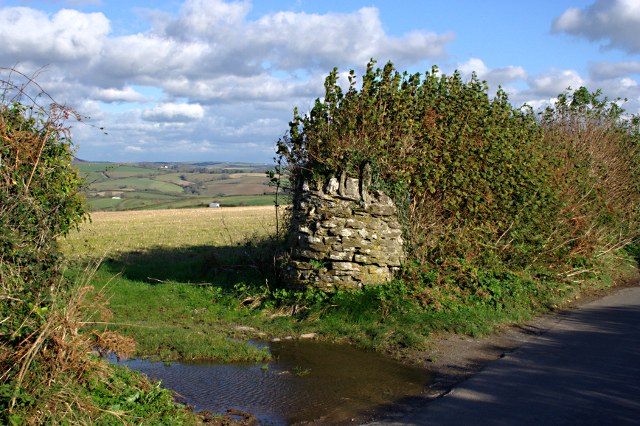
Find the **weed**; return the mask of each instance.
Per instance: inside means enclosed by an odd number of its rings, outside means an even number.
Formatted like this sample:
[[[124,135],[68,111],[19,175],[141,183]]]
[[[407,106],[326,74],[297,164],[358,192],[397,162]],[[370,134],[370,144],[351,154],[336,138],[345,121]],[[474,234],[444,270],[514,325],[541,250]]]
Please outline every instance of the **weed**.
[[[299,366],[295,366],[292,370],[294,375],[301,377],[308,376],[311,372],[312,371],[308,368],[306,368]]]
[[[319,260],[314,259],[310,259],[309,262],[313,268],[313,269],[318,270],[325,268],[326,268],[326,262]]]

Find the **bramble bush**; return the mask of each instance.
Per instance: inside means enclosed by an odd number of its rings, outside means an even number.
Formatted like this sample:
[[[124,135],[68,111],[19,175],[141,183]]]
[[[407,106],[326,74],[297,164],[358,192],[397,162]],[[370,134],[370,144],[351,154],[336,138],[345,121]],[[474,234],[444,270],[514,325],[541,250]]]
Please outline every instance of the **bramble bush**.
[[[453,276],[460,287],[478,287],[478,271],[522,271],[540,268],[558,272],[587,263],[602,253],[622,247],[638,235],[639,186],[638,117],[627,117],[618,105],[584,88],[560,95],[557,102],[538,115],[529,107],[514,108],[502,88],[491,98],[486,84],[474,76],[464,82],[459,72],[447,77],[435,68],[423,75],[397,71],[390,62],[380,69],[371,60],[358,88],[354,70],[348,74],[349,86],[345,91],[338,83],[338,72],[336,68],[326,77],[324,98],[317,100],[309,113],[302,115],[296,109],[287,134],[278,143],[278,153],[288,166],[294,189],[301,180],[319,181],[342,172],[358,178],[367,163],[372,167],[374,184],[392,197],[399,208],[404,224],[408,255],[407,277],[417,279],[427,271],[436,271],[435,286]]]
[[[46,310],[51,286],[59,280],[61,259],[56,246],[58,238],[65,235],[87,217],[79,190],[81,180],[76,170],[71,164],[73,153],[68,131],[64,124],[65,119],[76,115],[73,111],[52,101],[48,109],[41,107],[25,93],[29,86],[16,87],[13,82],[2,80],[0,87],[0,277],[3,299],[0,311],[3,320],[0,326],[0,338],[18,341],[34,332],[43,322],[37,313]]]

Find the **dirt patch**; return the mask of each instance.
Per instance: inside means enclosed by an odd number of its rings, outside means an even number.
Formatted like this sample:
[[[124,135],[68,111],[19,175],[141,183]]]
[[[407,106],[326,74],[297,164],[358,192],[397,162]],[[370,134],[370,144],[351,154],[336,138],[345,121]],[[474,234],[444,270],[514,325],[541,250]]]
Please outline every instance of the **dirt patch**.
[[[203,424],[214,426],[254,426],[260,424],[257,418],[251,414],[242,411],[230,409],[223,415],[217,415],[207,411],[205,411],[198,413],[199,421]]]

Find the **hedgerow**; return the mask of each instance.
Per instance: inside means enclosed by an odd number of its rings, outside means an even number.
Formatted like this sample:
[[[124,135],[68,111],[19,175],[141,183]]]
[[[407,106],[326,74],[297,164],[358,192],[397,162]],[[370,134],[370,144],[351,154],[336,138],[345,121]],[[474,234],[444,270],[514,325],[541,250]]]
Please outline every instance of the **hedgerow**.
[[[638,235],[639,184],[638,175],[638,117],[627,117],[618,105],[584,88],[561,95],[556,103],[540,114],[526,106],[514,108],[502,88],[490,97],[487,84],[474,75],[466,82],[458,72],[448,77],[435,68],[423,75],[397,71],[390,62],[380,69],[371,60],[358,88],[355,72],[348,73],[348,89],[342,90],[336,68],[326,77],[324,98],[317,100],[308,114],[301,115],[296,109],[287,134],[279,142],[278,153],[287,164],[294,187],[302,180],[321,180],[342,172],[357,178],[367,164],[372,167],[374,184],[393,198],[404,220],[409,269],[436,271],[444,276],[456,275],[460,285],[477,284],[473,270],[505,271],[544,270],[564,271],[590,261],[604,252],[622,247]]]
[[[554,105],[548,108],[541,114],[540,124],[544,131],[544,141],[551,151],[549,166],[553,171],[551,184],[562,203],[560,211],[554,218],[553,234],[549,236],[548,250],[556,249],[558,258],[569,259],[570,264],[577,265],[629,245],[640,236],[640,117],[626,114],[619,104],[601,96],[601,91],[590,92],[582,86],[577,91],[561,93]]]

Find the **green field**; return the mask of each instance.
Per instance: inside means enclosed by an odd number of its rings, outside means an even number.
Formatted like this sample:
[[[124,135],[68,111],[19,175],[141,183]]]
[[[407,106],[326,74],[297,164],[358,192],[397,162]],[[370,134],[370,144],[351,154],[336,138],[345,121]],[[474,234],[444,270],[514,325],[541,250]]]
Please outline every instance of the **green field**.
[[[77,161],[75,165],[85,179],[84,192],[91,211],[110,211],[187,208],[205,207],[212,203],[218,203],[222,206],[261,206],[274,204],[274,188],[270,187],[265,173],[270,166],[261,164],[237,163],[136,163],[132,164],[104,163]]]

